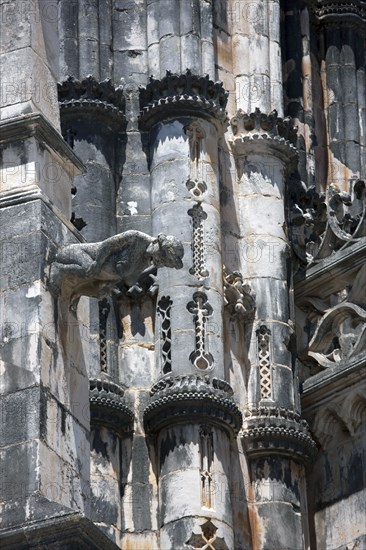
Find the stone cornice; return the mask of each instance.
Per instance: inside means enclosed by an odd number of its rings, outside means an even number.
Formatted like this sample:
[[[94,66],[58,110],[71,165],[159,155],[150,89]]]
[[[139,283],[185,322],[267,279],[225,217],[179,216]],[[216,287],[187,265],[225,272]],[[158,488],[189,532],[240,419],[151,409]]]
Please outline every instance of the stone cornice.
[[[86,170],[84,165],[65,141],[62,136],[46,118],[40,113],[32,113],[5,120],[0,122],[0,146],[5,146],[14,142],[34,137],[41,146],[48,150],[52,154],[57,154],[63,161],[63,168],[73,177],[82,173]]]
[[[71,76],[63,82],[58,84],[58,94],[62,120],[69,117],[90,118],[91,114],[98,117],[103,117],[107,119],[109,124],[116,126],[125,126],[125,101],[122,88],[114,88],[110,80],[99,82],[90,76],[80,81]]]
[[[289,117],[284,119],[278,116],[277,111],[273,111],[269,114],[262,113],[258,108],[252,113],[248,114],[240,109],[230,122],[233,130],[233,136],[229,140],[233,151],[235,155],[258,154],[271,154],[278,157],[287,167],[290,172],[295,168],[297,160],[296,137],[297,139],[297,128],[293,126]]]
[[[362,380],[366,380],[366,356],[357,356],[351,360],[340,362],[329,368],[307,379],[302,385],[302,391],[301,396],[302,408],[308,412],[319,407],[319,403],[326,402],[335,396],[339,396],[343,390],[343,392],[349,391],[350,387],[362,387]]]
[[[249,458],[272,455],[290,457],[306,463],[312,460],[316,452],[316,445],[309,432],[307,422],[301,418],[299,414],[293,411],[281,408],[271,407],[259,407],[256,409],[252,409],[245,411],[244,416],[243,428],[241,432],[244,447]]]
[[[318,23],[325,25],[348,26],[360,28],[364,31],[366,30],[366,2],[362,0],[309,0],[309,4],[311,11],[315,16]]]
[[[180,422],[190,423],[205,422],[219,425],[236,434],[240,429],[242,421],[242,415],[233,399],[233,390],[227,382],[215,378],[211,379],[207,376],[193,375],[186,375],[182,376],[167,376],[156,383],[152,388],[150,393],[151,401],[144,411],[144,422],[148,433],[155,433],[164,427]]]
[[[106,379],[89,379],[90,390],[89,394],[91,418],[91,427],[99,426],[106,427],[120,435],[132,432],[133,426],[134,414],[125,403],[124,398],[124,388]]]
[[[294,291],[297,303],[302,303],[310,296],[322,296],[331,294],[338,291],[351,282],[356,273],[364,264],[366,260],[366,238],[355,242],[346,248],[335,252],[330,256],[321,260],[316,264],[307,269],[304,273],[298,275],[295,279]]]
[[[28,521],[27,524],[20,527],[14,526],[7,530],[0,530],[1,547],[5,550],[16,549],[23,550],[31,548],[47,548],[51,550],[62,550],[62,548],[77,548],[80,550],[118,550],[117,545],[92,522],[80,513],[61,513],[58,509],[56,517],[48,517],[41,521]],[[44,506],[48,505],[48,516],[50,516],[50,510],[52,510],[52,503],[44,497]]]
[[[167,71],[166,76],[159,81],[151,77],[149,84],[144,88],[140,87],[140,124],[147,129],[157,122],[173,116],[191,116],[222,120],[226,119],[226,107],[228,94],[224,89],[221,82],[214,82],[207,77],[193,75],[188,69],[185,74],[177,75]]]

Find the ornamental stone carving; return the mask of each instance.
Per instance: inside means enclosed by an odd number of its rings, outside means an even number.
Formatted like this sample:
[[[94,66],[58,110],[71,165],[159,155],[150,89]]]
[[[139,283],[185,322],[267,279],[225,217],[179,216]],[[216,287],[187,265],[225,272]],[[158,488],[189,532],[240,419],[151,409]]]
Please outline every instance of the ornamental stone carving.
[[[167,267],[179,269],[183,266],[182,259],[184,252],[182,243],[174,237],[161,234],[155,238],[138,231],[131,230],[114,236],[100,242],[75,244],[66,245],[57,253],[56,258],[51,266],[49,283],[51,291],[57,296],[61,293],[65,299],[70,300],[70,308],[75,312],[80,296],[87,296],[101,298],[108,296],[115,290],[119,293],[118,287],[134,287],[138,284],[139,278],[160,267]]]
[[[210,519],[201,526],[202,533],[198,534],[192,533],[192,535],[186,544],[189,548],[196,550],[228,550],[228,547],[226,543],[224,538],[219,537],[216,533],[218,529]]]
[[[325,193],[318,193],[314,187],[306,188],[304,184],[295,184],[291,193],[291,202],[290,221],[292,236],[292,242],[294,251],[301,262],[310,265],[328,257],[338,250],[343,249],[357,242],[366,236],[366,187],[364,181],[359,180],[354,183],[351,195],[340,190],[332,184]]]
[[[204,375],[183,375],[181,376],[166,376],[153,385],[150,392],[151,401],[144,411],[144,419],[146,430],[150,433],[156,432],[166,425],[177,422],[193,422],[199,417],[201,421],[210,424],[217,424],[237,434],[242,424],[242,415],[233,399],[233,390],[226,381]]]
[[[317,449],[308,429],[307,422],[301,418],[299,414],[293,411],[284,408],[263,406],[245,411],[244,416],[243,428],[241,432],[243,443],[247,453],[251,457],[264,456],[269,453],[273,455],[292,457],[296,456],[300,460],[306,462],[311,461],[314,457]]]
[[[126,433],[131,433],[133,429],[134,414],[124,402],[124,388],[107,379],[90,379],[89,384],[90,388],[89,393],[91,420],[91,427],[99,426],[106,427],[112,431],[120,435]]]
[[[225,308],[232,318],[236,318],[241,321],[248,322],[254,318],[255,308],[255,294],[249,285],[244,283],[242,274],[239,272],[228,273],[224,266],[223,268],[224,302]]]
[[[297,132],[297,128],[293,126],[290,117],[283,118],[279,117],[276,109],[269,114],[262,113],[258,107],[253,113],[245,113],[243,110],[239,109],[236,115],[230,120],[232,126],[233,136],[230,141],[234,153],[238,155],[250,153],[259,154],[263,152],[272,152],[285,163],[289,172],[295,168],[297,160],[297,151],[296,146]]]
[[[205,77],[192,74],[188,68],[185,74],[177,75],[167,71],[165,77],[160,80],[156,80],[152,76],[148,85],[144,88],[140,88],[140,122],[145,126],[149,127],[161,118],[161,113],[168,114],[193,114],[194,116],[213,117],[223,120],[226,118],[226,114],[225,109],[228,97],[228,93],[224,89],[221,82],[215,82],[209,79],[207,75]]]
[[[309,356],[313,358],[323,367],[331,367],[338,363],[344,363],[364,354],[366,346],[366,296],[365,292],[366,266],[364,265],[358,272],[354,280],[352,287],[343,293],[344,299],[339,303],[330,308],[324,309],[324,314],[319,320],[313,336],[309,344]],[[321,300],[311,300],[313,306],[319,310],[322,306]]]
[[[366,2],[362,0],[309,0],[310,8],[316,18],[317,22],[329,25],[334,25],[341,26],[341,25],[354,26],[366,30]]]
[[[67,78],[64,82],[58,84],[58,95],[62,118],[69,115],[75,117],[77,114],[90,116],[90,111],[94,111],[94,113],[110,115],[111,120],[114,124],[124,122],[125,118],[125,102],[122,87],[114,88],[110,79],[99,82],[92,76],[90,75],[82,80],[78,80],[71,76]]]

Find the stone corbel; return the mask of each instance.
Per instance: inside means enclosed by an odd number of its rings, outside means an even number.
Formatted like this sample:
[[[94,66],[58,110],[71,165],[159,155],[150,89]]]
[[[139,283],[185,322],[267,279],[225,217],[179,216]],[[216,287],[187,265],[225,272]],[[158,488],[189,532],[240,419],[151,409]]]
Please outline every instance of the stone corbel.
[[[139,285],[139,281],[153,274],[158,267],[167,267],[179,269],[183,266],[182,259],[184,252],[182,243],[174,237],[161,234],[155,238],[138,231],[130,230],[97,243],[83,243],[66,245],[57,253],[55,261],[51,265],[49,285],[51,292],[56,296],[62,295],[63,299],[70,302],[70,309],[75,312],[81,296],[100,298],[108,296],[113,292],[120,294],[123,288],[133,289],[134,294]]]

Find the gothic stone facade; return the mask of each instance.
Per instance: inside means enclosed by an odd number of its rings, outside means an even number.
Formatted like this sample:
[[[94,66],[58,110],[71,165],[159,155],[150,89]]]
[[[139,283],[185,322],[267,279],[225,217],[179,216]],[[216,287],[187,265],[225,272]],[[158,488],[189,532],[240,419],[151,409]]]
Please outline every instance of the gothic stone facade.
[[[349,550],[365,548],[365,394],[366,254],[365,193],[366,150],[365,0],[1,0],[0,77],[0,221],[1,225],[0,350],[1,429],[0,544],[2,549],[265,550]]]

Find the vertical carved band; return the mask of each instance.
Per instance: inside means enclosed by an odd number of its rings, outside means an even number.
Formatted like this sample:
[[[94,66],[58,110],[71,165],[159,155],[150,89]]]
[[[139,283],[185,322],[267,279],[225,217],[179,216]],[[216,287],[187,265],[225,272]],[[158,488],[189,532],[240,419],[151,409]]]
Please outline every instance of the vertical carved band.
[[[206,264],[204,240],[204,220],[207,219],[207,215],[203,210],[201,205],[197,204],[192,209],[188,210],[188,214],[192,217],[193,228],[192,249],[192,256],[193,264],[190,270],[190,273],[198,278],[203,278],[208,276],[208,272],[206,268]]]
[[[260,395],[261,399],[272,399],[272,378],[270,358],[270,336],[271,332],[265,325],[261,325],[257,331],[258,347],[259,368],[260,378]]]
[[[213,479],[211,467],[213,460],[213,433],[211,428],[207,426],[201,426],[200,433],[200,438],[201,474],[201,503],[203,507],[210,508],[214,507],[213,499],[214,495],[213,486]]]
[[[187,304],[187,309],[194,316],[196,349],[191,353],[190,358],[191,362],[200,370],[205,370],[213,364],[213,357],[206,349],[206,323],[207,317],[211,316],[213,311],[211,306],[207,300],[207,296],[198,290],[193,296],[193,301]]]
[[[162,365],[162,370],[164,374],[172,371],[171,352],[171,311],[172,301],[169,296],[167,297],[163,296],[159,302],[157,310],[160,317],[160,335],[162,346],[161,345]]]
[[[206,136],[204,129],[197,122],[193,122],[184,128],[185,132],[189,139],[190,161],[190,176],[186,184],[189,191],[196,197],[200,196],[208,189],[203,177],[203,166],[201,156],[202,142]]]
[[[99,301],[99,333],[100,355],[100,366],[101,372],[108,372],[108,364],[107,341],[107,322],[110,310],[110,305],[105,298]]]

